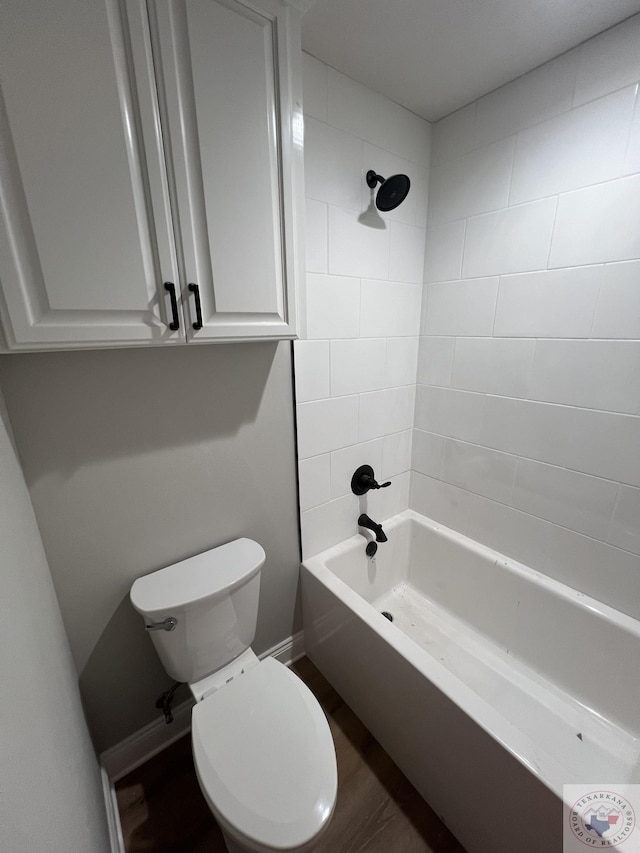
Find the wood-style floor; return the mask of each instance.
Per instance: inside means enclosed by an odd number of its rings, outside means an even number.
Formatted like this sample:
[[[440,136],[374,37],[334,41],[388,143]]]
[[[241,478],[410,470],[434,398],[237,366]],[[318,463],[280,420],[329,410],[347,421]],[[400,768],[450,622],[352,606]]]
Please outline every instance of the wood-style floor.
[[[462,847],[416,791],[364,726],[308,659],[303,658],[292,667],[316,695],[328,718],[336,749],[338,770],[338,793],[336,809],[329,827],[314,849],[314,853],[466,853]],[[189,735],[185,737],[116,783],[116,792],[127,853],[227,853],[221,834],[200,791],[193,767]]]

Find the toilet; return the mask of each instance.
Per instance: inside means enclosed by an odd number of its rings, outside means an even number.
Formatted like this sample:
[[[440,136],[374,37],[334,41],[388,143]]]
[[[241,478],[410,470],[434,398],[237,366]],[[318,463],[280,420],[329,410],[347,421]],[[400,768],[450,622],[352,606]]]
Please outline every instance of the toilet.
[[[196,702],[192,714],[193,756],[200,787],[222,831],[229,853],[270,853],[275,850],[302,853],[311,849],[330,822],[337,796],[337,775],[334,745],[326,717],[309,688],[285,666],[270,656],[260,661],[251,648],[256,628],[261,570],[267,557],[259,543],[243,537],[135,580],[129,594],[134,608],[141,614],[167,673],[178,681],[187,682]]]

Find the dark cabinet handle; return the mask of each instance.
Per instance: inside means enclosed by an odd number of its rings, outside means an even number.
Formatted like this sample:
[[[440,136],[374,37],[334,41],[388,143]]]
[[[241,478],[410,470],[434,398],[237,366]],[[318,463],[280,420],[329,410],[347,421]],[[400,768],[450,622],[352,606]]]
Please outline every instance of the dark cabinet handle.
[[[165,282],[164,287],[165,291],[169,292],[171,305],[172,317],[172,322],[168,324],[169,328],[173,331],[179,330],[179,321],[175,285],[171,282]]]
[[[187,288],[194,294],[196,314],[196,321],[192,323],[192,327],[195,331],[202,329],[202,314],[199,288],[198,284],[190,283]]]

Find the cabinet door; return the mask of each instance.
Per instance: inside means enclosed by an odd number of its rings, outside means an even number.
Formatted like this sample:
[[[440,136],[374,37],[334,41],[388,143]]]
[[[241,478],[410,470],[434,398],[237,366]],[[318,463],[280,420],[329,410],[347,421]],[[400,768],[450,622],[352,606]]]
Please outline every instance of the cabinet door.
[[[301,147],[301,105],[292,98],[292,63],[295,59],[296,12],[277,0],[259,0],[239,3],[234,0],[163,0],[148,4],[157,57],[156,72],[162,79],[165,144],[169,147],[186,284],[198,285],[202,309],[202,328],[194,332],[195,296],[186,286],[183,290],[188,338],[198,340],[215,339],[279,338],[295,336],[294,288],[300,257],[298,196]]]
[[[183,342],[182,330],[170,331],[171,309],[164,281],[178,282],[169,210],[154,202],[149,185],[149,174],[141,146],[139,101],[131,82],[131,45],[118,0],[4,0],[0,5],[0,298],[7,347],[18,350]],[[162,188],[156,187],[156,197],[162,197]],[[162,171],[156,167],[154,181]]]

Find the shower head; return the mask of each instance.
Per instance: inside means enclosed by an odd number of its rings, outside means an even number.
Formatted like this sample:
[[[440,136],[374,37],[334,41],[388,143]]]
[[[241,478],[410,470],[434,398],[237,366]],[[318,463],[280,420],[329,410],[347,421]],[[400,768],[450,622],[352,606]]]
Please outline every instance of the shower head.
[[[403,174],[399,174],[393,175],[386,179],[379,175],[373,170],[369,170],[366,175],[367,185],[374,190],[379,182],[381,185],[376,196],[376,207],[383,212],[391,211],[400,205],[406,197],[410,188],[410,180],[408,176]]]

